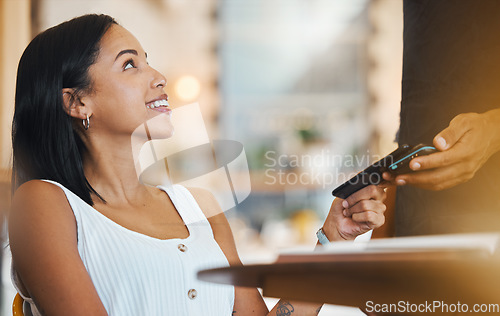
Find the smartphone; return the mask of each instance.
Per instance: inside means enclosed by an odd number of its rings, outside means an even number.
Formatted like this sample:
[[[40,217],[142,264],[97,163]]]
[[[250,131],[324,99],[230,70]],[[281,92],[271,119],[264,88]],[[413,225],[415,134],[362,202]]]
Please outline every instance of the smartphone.
[[[374,163],[332,191],[332,195],[344,199],[359,190],[369,185],[375,185],[380,184],[383,180],[382,175],[385,171],[395,175],[411,172],[413,171],[409,167],[409,163],[413,158],[424,155],[427,155],[437,151],[435,147],[422,144],[411,146],[406,144],[401,146],[380,160]]]
[[[421,144],[419,144],[404,154],[404,157],[400,157],[394,162],[387,167],[387,171],[392,174],[397,175],[412,172],[413,170],[409,166],[409,162],[414,158],[419,156],[428,155],[438,151],[436,148],[432,146]]]

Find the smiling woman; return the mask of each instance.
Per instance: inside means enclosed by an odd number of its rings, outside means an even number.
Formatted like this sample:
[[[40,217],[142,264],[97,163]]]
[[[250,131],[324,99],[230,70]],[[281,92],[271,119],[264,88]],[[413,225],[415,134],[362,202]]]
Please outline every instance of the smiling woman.
[[[173,134],[165,77],[149,65],[145,51],[133,35],[107,15],[85,15],[63,23],[40,34],[28,45],[19,63],[13,129],[14,176],[12,209],[9,219],[10,244],[13,258],[12,277],[17,290],[30,305],[34,315],[265,315],[269,313],[257,289],[244,289],[202,282],[196,279],[196,272],[201,269],[241,264],[228,223],[216,200],[208,191],[176,185],[151,187],[140,182],[137,176],[134,158],[147,140],[168,138]],[[353,238],[382,224],[385,194],[382,188],[369,186],[344,200],[336,199],[321,231],[323,242]],[[317,315],[319,305],[280,301],[270,314],[277,315]],[[137,135],[138,130],[144,131],[145,135]]]

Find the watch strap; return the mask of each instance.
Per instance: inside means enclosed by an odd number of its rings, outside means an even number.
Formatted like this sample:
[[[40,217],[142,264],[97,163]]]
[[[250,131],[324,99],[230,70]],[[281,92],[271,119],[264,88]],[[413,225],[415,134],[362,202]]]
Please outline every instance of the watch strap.
[[[330,243],[330,242],[327,237],[324,233],[323,229],[321,227],[316,233],[317,238],[321,245],[326,245]]]

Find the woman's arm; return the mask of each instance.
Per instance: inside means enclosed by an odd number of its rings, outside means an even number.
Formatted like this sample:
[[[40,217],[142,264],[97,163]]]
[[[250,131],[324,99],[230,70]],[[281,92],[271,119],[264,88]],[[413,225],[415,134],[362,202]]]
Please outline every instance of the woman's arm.
[[[323,228],[329,240],[335,241],[351,239],[367,231],[380,226],[384,223],[384,216],[385,206],[382,202],[385,198],[385,192],[381,187],[369,186],[352,195],[345,200],[335,199],[332,204],[329,214]],[[275,315],[279,316],[308,315],[317,315],[323,304],[298,302],[285,300],[280,300],[273,309],[269,312],[258,290],[253,288],[236,287],[233,316],[254,315]],[[217,201],[208,190],[190,188],[191,192],[210,222],[215,238],[231,265],[241,265],[231,230],[227,220]]]
[[[330,242],[349,240],[372,229],[379,227],[384,224],[385,219],[383,214],[386,208],[382,202],[387,197],[383,188],[372,185],[354,193],[345,200],[337,198],[333,202],[326,220],[323,226],[323,230]],[[280,300],[268,315],[286,316],[285,315],[316,315],[321,311],[322,304],[312,303],[296,302],[284,300]]]
[[[83,315],[105,316],[107,313],[84,266],[77,249],[77,231],[75,218],[63,191],[55,185],[37,180],[33,180],[24,184],[16,190],[12,203],[12,207],[9,217],[9,236],[14,266],[22,285],[27,290],[26,294],[32,298],[42,315]]]

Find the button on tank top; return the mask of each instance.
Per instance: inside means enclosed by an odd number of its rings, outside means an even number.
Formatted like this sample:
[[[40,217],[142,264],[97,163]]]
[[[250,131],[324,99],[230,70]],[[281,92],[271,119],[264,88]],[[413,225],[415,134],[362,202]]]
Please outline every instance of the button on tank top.
[[[64,192],[76,218],[79,254],[91,278],[99,296],[109,315],[118,316],[131,316],[148,315],[167,316],[197,315],[216,316],[231,315],[234,302],[234,286],[214,284],[197,280],[196,273],[200,270],[228,266],[228,261],[214,238],[210,224],[192,195],[187,189],[179,185],[168,187],[159,186],[170,198],[189,231],[189,236],[183,239],[177,238],[163,240],[151,237],[128,229],[111,220],[86,203],[59,183],[47,181],[60,187]],[[30,303],[34,316],[39,315],[31,298],[23,297]],[[12,270],[13,284],[18,288],[16,271]]]

